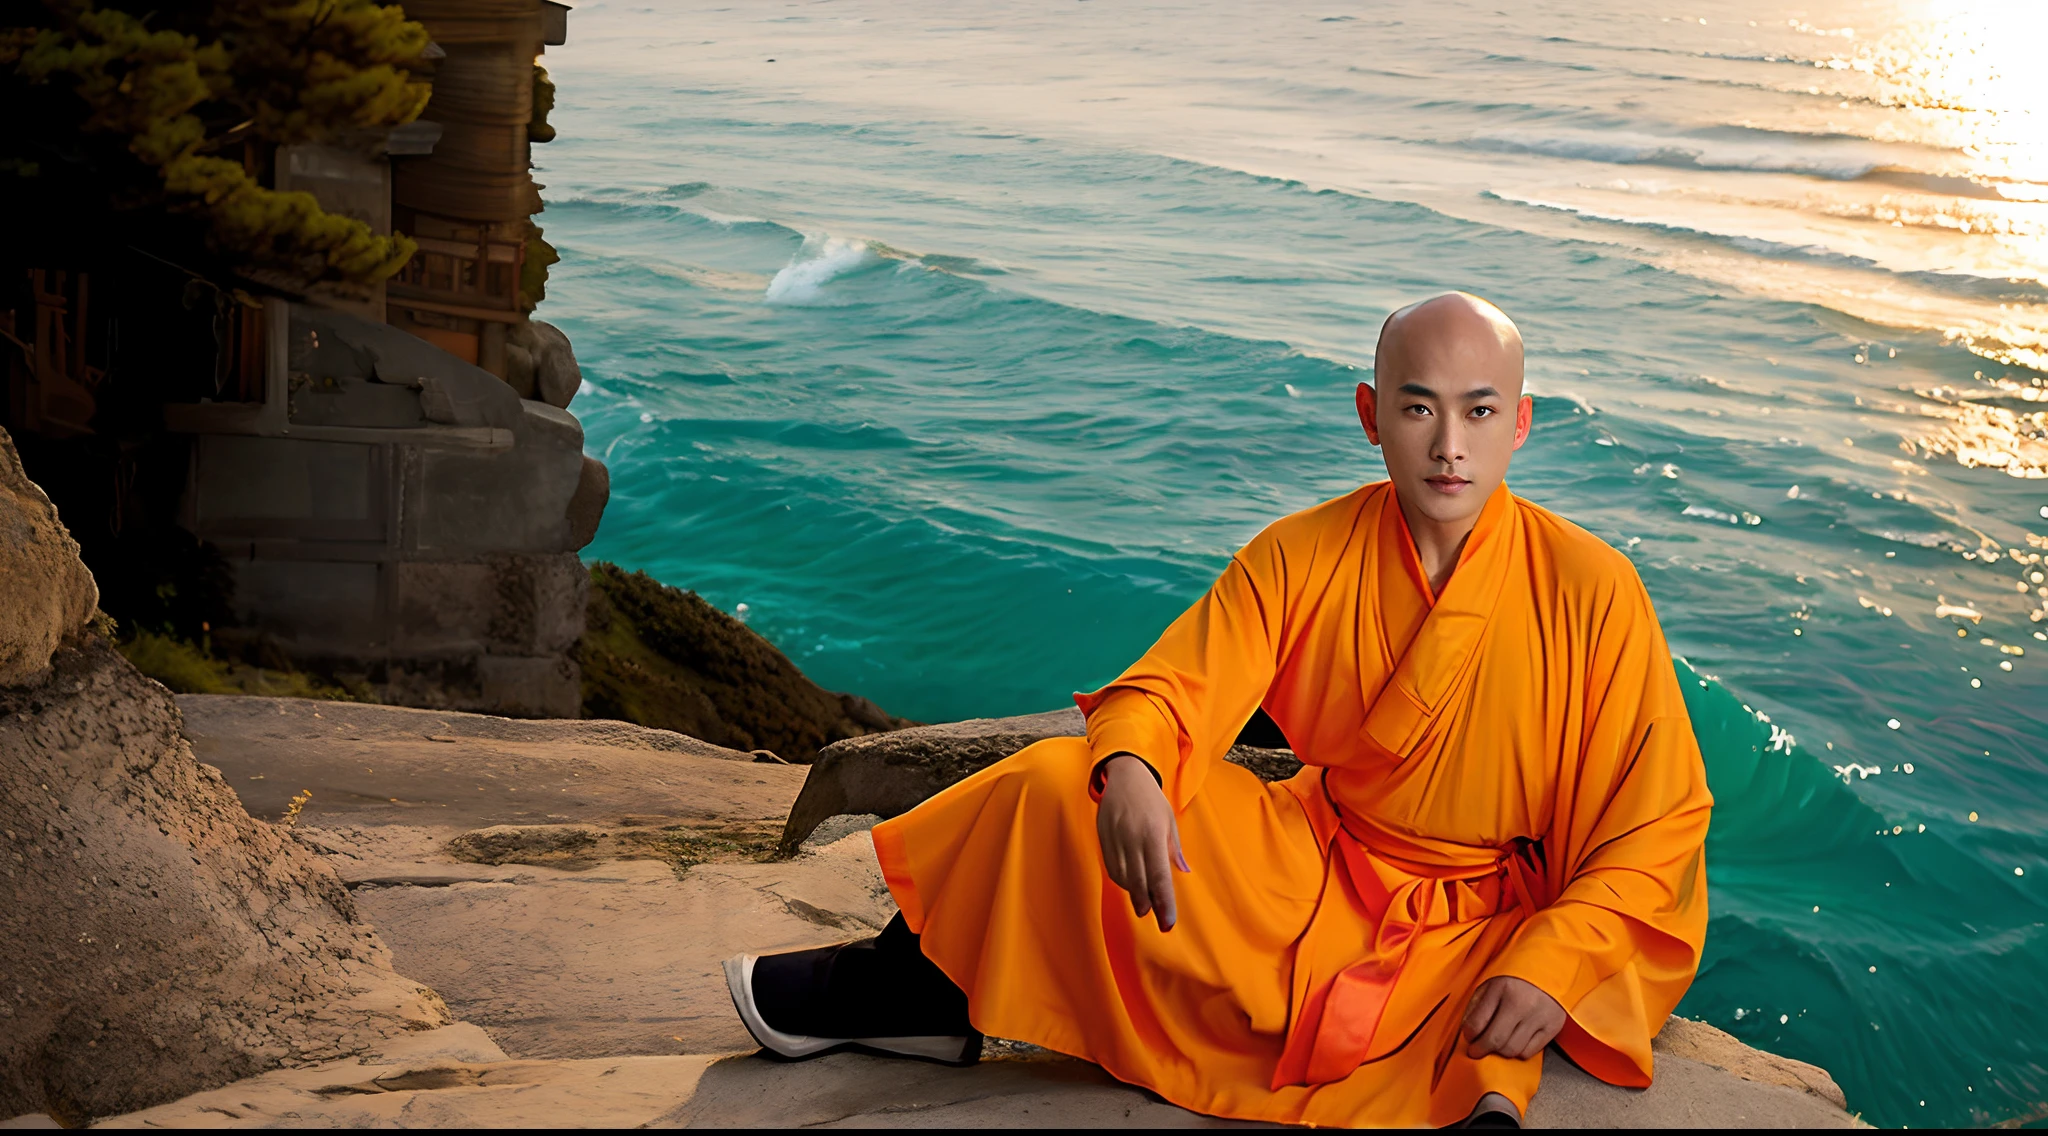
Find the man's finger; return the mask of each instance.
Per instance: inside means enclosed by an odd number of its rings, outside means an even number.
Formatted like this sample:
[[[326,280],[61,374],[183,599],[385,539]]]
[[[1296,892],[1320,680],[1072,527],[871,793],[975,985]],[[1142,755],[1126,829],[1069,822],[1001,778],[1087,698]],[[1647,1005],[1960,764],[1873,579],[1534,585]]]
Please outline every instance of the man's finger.
[[[1169,820],[1169,844],[1173,863],[1181,872],[1191,873],[1192,869],[1187,862],[1182,847],[1178,832],[1177,821]]]
[[[1488,1026],[1474,1044],[1477,1055],[1504,1054],[1508,1052],[1507,1043],[1523,1023],[1522,1018],[1505,1005],[1501,1005],[1497,1010]]]
[[[1541,1024],[1534,1020],[1524,1020],[1500,1050],[1504,1056],[1520,1059],[1529,1057],[1542,1047],[1536,1043],[1542,1032]]]
[[[1124,870],[1124,859],[1120,845],[1111,834],[1104,832],[1101,840],[1105,871],[1112,882],[1120,889],[1128,891],[1126,874]]]
[[[1501,991],[1499,983],[1489,981],[1476,992],[1464,1020],[1464,1031],[1468,1039],[1476,1041],[1489,1025],[1500,1003]]]
[[[1171,930],[1176,921],[1177,913],[1171,875],[1172,868],[1164,854],[1165,848],[1154,848],[1150,860],[1149,887],[1154,898],[1159,929],[1163,932]]]

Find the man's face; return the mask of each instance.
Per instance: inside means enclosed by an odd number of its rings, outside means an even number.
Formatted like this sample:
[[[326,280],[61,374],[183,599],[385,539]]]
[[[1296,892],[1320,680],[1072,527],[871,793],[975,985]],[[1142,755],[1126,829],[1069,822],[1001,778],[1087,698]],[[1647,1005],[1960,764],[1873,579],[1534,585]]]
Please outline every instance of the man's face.
[[[1403,503],[1441,525],[1469,525],[1504,478],[1513,452],[1525,441],[1530,425],[1531,401],[1523,395],[1519,344],[1510,352],[1494,336],[1476,334],[1470,327],[1434,320],[1404,329],[1397,351],[1384,352],[1376,372],[1379,388],[1360,383],[1357,408],[1369,439],[1380,446],[1389,475]]]

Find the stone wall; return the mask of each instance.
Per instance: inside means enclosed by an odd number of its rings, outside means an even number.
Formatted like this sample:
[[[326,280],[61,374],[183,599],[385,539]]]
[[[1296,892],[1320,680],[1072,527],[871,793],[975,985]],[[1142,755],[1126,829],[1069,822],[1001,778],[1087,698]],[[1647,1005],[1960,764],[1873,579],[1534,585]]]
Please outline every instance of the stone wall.
[[[215,630],[215,641],[231,650],[259,641],[293,661],[402,704],[533,716],[577,716],[582,699],[574,645],[582,633],[587,581],[576,552],[593,537],[609,491],[604,466],[584,456],[582,426],[563,406],[521,396],[504,381],[398,329],[315,306],[278,304],[275,385],[261,404],[204,404],[168,408],[171,425],[197,435],[182,523],[221,551],[233,576],[234,627]],[[547,373],[575,375],[565,339],[548,344]],[[545,393],[564,405],[576,390],[558,376]]]

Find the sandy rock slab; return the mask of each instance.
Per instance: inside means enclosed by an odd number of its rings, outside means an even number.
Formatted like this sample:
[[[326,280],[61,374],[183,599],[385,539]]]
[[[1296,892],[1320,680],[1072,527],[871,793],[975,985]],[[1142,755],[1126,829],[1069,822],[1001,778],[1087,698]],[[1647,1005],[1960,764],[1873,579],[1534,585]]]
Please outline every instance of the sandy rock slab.
[[[1066,1059],[998,1060],[963,1069],[844,1053],[804,1063],[783,1063],[745,1054],[594,1058],[545,1061],[478,1060],[475,1027],[456,1026],[412,1039],[413,1047],[311,1069],[282,1070],[106,1122],[101,1127],[701,1127],[952,1128],[1268,1127],[1197,1115],[1112,1079],[1092,1065]],[[1668,1056],[1660,1060],[1657,1085],[1640,1092],[1613,1089],[1552,1056],[1529,1120],[1536,1128],[1843,1128],[1855,1125],[1847,1114],[1792,1089],[1739,1080],[1712,1066]],[[454,1035],[444,1047],[435,1035]]]
[[[295,792],[312,791],[297,830],[301,842],[326,854],[362,914],[392,946],[394,964],[443,995],[455,1016],[482,1025],[516,1058],[557,1058],[723,1052],[751,1045],[725,994],[719,963],[734,953],[815,946],[876,933],[894,912],[863,830],[867,819],[838,818],[789,861],[768,859],[808,769],[775,763],[676,734],[608,721],[526,721],[389,707],[230,696],[182,696],[179,701],[196,752],[220,769],[258,815],[280,815]]]
[[[599,722],[522,723],[473,716],[273,699],[181,699],[195,746],[236,785],[252,784],[256,808],[275,811],[300,786],[315,791],[298,839],[325,855],[404,973],[431,984],[466,1024],[384,1043],[363,1057],[275,1071],[110,1122],[122,1126],[494,1126],[819,1127],[1234,1126],[1176,1108],[1085,1063],[999,1042],[991,1059],[967,1070],[846,1053],[794,1065],[759,1057],[731,1009],[718,964],[728,954],[798,948],[872,934],[894,913],[864,830],[876,816],[831,816],[785,861],[770,852],[807,772],[656,731]],[[1642,1093],[1600,1084],[1553,1055],[1530,1121],[1545,1127],[1844,1127],[1854,1124],[1824,1071],[1753,1050],[1711,1027],[1674,1018],[1657,1041],[1658,1083]]]

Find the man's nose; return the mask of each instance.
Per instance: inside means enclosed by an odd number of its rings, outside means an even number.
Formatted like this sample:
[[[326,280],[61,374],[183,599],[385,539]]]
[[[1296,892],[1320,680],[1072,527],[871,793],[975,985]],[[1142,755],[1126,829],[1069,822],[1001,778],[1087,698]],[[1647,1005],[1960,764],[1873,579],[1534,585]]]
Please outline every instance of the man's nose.
[[[1457,418],[1447,416],[1438,418],[1440,425],[1433,440],[1432,460],[1454,465],[1466,460],[1463,423]]]

